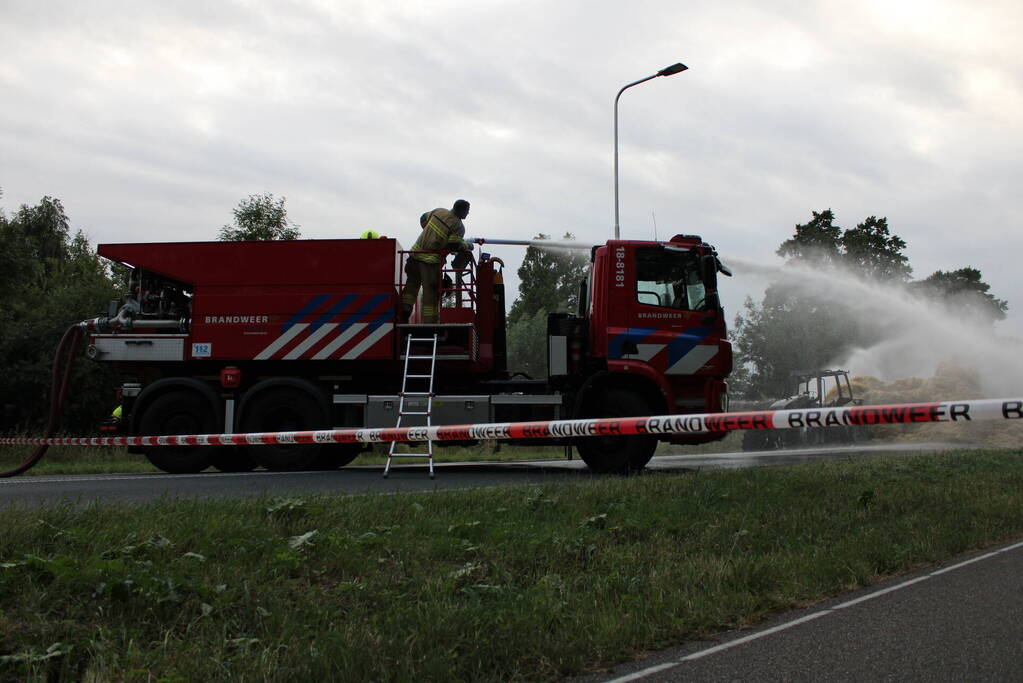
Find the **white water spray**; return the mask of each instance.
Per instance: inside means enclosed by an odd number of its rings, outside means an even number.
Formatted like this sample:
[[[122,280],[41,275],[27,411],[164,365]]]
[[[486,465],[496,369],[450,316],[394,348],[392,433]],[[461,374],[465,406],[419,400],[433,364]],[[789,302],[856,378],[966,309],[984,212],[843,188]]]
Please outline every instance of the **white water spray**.
[[[832,364],[847,368],[854,375],[871,375],[888,381],[909,377],[933,377],[940,363],[949,362],[975,371],[985,397],[1016,396],[1023,388],[1023,344],[1018,340],[998,336],[991,325],[966,309],[952,309],[940,303],[913,295],[897,285],[865,281],[849,273],[836,269],[820,270],[801,265],[773,266],[743,259],[725,257],[725,262],[735,266],[736,276],[753,275],[765,277],[820,300],[840,302],[858,321],[890,331],[881,341],[867,348],[855,348],[843,357],[833,359]]]

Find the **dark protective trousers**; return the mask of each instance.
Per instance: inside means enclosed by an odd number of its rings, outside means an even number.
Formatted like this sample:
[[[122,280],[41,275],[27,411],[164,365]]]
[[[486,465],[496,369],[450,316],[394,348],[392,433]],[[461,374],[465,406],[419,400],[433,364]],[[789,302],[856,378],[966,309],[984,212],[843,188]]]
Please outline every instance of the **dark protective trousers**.
[[[410,257],[405,266],[406,282],[402,292],[402,319],[407,321],[418,296],[420,288],[422,289],[421,313],[422,323],[439,323],[439,306],[438,295],[441,267],[441,263],[429,263]]]

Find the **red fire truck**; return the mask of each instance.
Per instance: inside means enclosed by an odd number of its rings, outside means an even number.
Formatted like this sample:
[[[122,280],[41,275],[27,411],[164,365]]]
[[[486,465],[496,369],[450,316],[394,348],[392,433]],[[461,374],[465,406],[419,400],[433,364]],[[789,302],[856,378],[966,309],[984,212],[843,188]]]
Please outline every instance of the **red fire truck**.
[[[95,361],[116,363],[125,380],[120,390],[121,431],[135,435],[235,433],[395,426],[401,400],[408,337],[437,337],[430,412],[432,424],[464,424],[585,417],[715,412],[725,408],[732,355],[717,291],[717,272],[727,273],[712,247],[697,236],[679,235],[668,241],[610,241],[592,248],[589,276],[581,283],[579,312],[550,314],[547,333],[548,377],[536,380],[509,371],[506,355],[505,302],[501,260],[482,253],[460,272],[447,269],[439,324],[423,324],[417,310],[407,324],[400,323],[400,295],[407,252],[393,239],[104,244],[98,253],[131,269],[129,292],[103,317],[91,321],[87,356]],[[161,470],[178,473],[201,471],[211,465],[221,470],[335,468],[351,462],[363,447],[357,443],[236,447],[164,446],[139,449]],[[579,437],[573,442],[588,467],[597,472],[625,472],[644,468],[656,446],[656,437]],[[679,444],[707,441],[719,436],[666,436]],[[406,417],[401,426],[421,425]]]

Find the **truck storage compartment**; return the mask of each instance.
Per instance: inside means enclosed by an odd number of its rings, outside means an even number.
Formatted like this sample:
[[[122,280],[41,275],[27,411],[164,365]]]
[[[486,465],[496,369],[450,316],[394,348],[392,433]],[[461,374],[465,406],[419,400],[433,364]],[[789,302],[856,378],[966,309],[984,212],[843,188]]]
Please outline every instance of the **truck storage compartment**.
[[[118,335],[94,335],[92,343],[87,350],[87,355],[93,359],[107,361],[184,361],[185,335],[142,335],[120,334]]]
[[[490,409],[489,395],[442,395],[433,397],[432,408],[431,425],[483,424],[489,421]],[[397,422],[399,407],[399,396],[370,395],[368,398],[366,426],[372,428],[394,427]],[[407,397],[405,401],[406,414],[402,421],[402,427],[426,425],[425,415],[409,415],[408,412],[425,412],[427,408],[427,397]]]
[[[334,428],[362,428],[365,424],[365,419],[368,396],[364,394],[336,394],[332,394]]]
[[[512,394],[499,394],[491,397],[491,421],[498,422],[534,421],[560,419],[562,415],[562,396],[557,394],[550,395]]]

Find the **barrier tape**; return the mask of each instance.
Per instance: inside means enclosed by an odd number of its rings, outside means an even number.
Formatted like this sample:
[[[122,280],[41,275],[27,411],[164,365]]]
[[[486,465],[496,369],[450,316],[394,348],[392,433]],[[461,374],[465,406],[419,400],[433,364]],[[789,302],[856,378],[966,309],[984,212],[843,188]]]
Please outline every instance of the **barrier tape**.
[[[976,400],[802,409],[617,418],[602,418],[445,426],[330,430],[203,435],[35,438],[27,437],[0,437],[0,445],[104,446],[195,446],[339,443],[357,443],[447,441],[582,437],[591,436],[701,434],[753,429],[778,429],[946,422],[966,422],[1023,419],[1023,399],[982,399]]]

